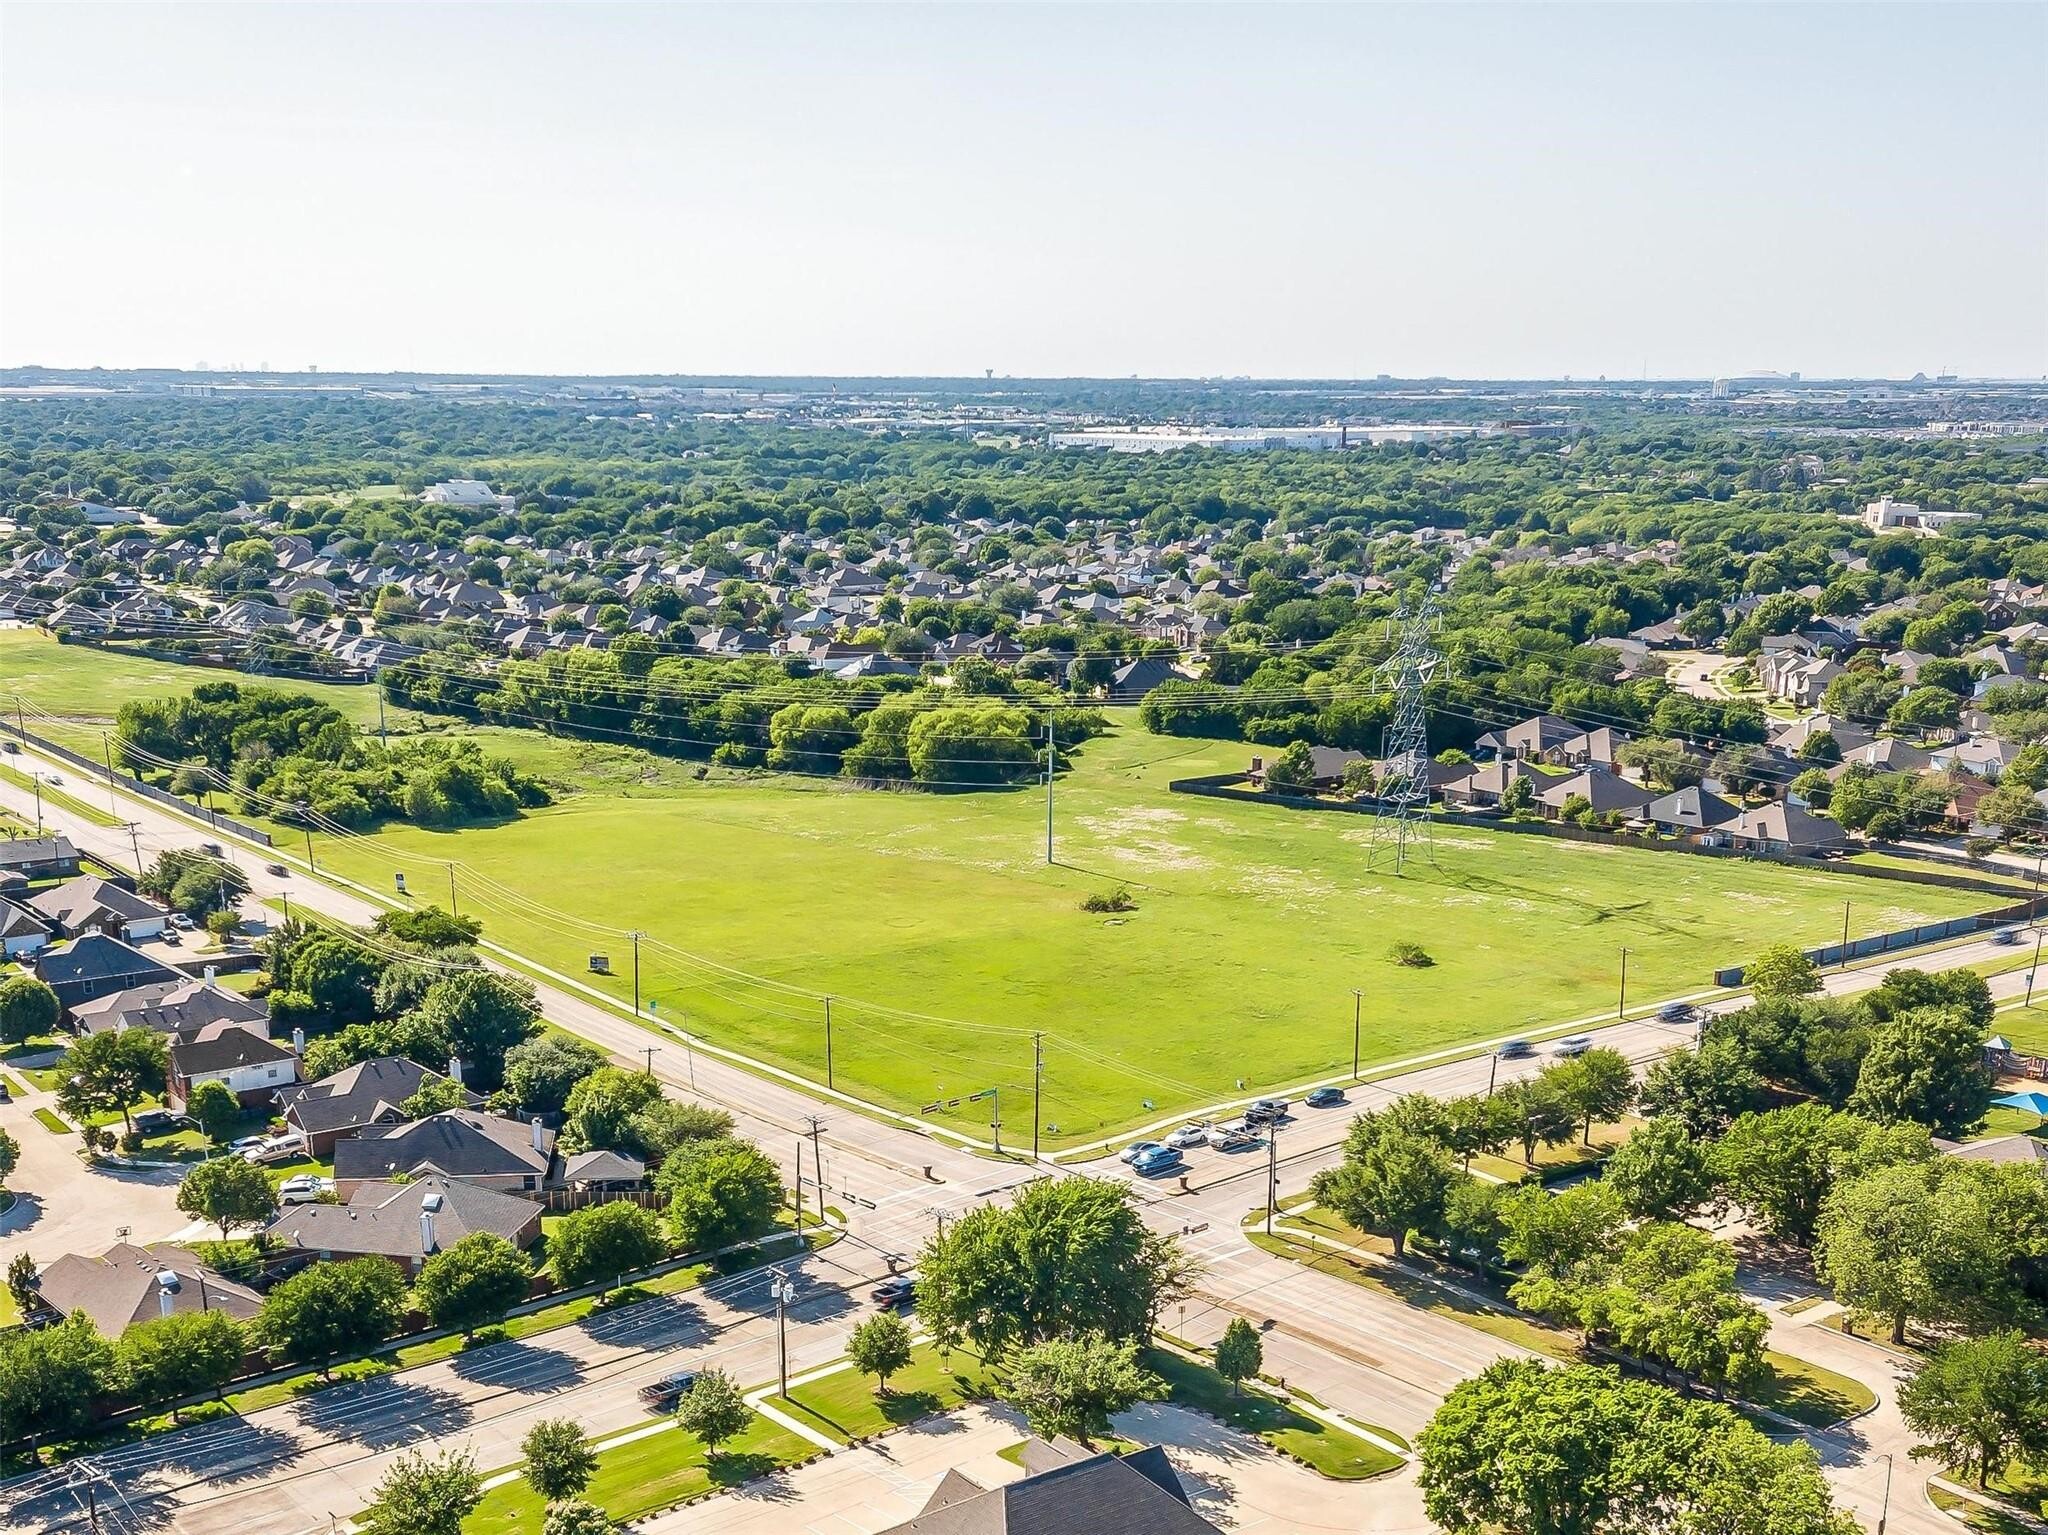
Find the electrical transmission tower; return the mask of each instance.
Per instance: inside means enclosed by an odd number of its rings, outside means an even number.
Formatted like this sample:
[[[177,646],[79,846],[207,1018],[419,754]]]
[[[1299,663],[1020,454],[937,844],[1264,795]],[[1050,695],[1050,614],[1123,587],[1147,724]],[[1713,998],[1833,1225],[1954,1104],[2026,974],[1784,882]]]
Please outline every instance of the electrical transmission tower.
[[[1434,866],[1435,860],[1428,807],[1430,791],[1425,692],[1444,663],[1434,641],[1440,618],[1433,590],[1413,612],[1404,602],[1394,617],[1400,635],[1396,651],[1379,669],[1379,678],[1395,695],[1395,715],[1386,732],[1379,803],[1367,867],[1377,867],[1390,855],[1395,875],[1401,874],[1412,844]]]

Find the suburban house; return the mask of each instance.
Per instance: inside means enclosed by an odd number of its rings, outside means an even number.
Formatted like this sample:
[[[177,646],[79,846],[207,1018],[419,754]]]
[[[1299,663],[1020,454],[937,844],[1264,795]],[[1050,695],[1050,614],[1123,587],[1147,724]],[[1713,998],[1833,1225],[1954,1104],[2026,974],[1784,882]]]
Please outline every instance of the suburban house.
[[[1500,757],[1493,761],[1474,766],[1462,778],[1443,784],[1440,792],[1446,804],[1480,807],[1498,807],[1514,781],[1525,778],[1533,780],[1531,789],[1549,780],[1514,757]]]
[[[122,1242],[97,1257],[67,1254],[41,1268],[35,1285],[42,1304],[61,1316],[82,1309],[105,1338],[118,1338],[130,1326],[169,1314],[217,1310],[245,1322],[261,1310],[262,1296],[212,1270],[188,1249],[168,1244],[145,1248]]]
[[[1021,1458],[1026,1474],[1021,1480],[987,1489],[956,1469],[947,1471],[918,1515],[882,1535],[1101,1535],[1213,1535],[1219,1528],[1193,1510],[1181,1481],[1161,1447],[1152,1446],[1124,1455],[1091,1451],[1065,1438],[1047,1442],[1033,1437],[1023,1444]]]
[[[190,1035],[175,1036],[170,1046],[166,1098],[172,1108],[183,1113],[194,1089],[205,1081],[221,1081],[245,1108],[269,1104],[279,1089],[298,1080],[298,1058],[290,1048],[235,1022],[223,1021],[204,1025]]]
[[[1766,649],[1758,658],[1757,673],[1760,686],[1768,696],[1789,701],[1804,707],[1816,704],[1830,682],[1845,669],[1831,659],[1790,649],[1774,650]]]
[[[47,945],[51,936],[49,926],[30,910],[0,898],[0,959],[13,960],[25,955],[32,955]]]
[[[1844,750],[1842,760],[1826,769],[1830,779],[1838,779],[1852,767],[1861,766],[1882,773],[1920,773],[1928,770],[1932,763],[1932,756],[1927,750],[1897,739],[1886,737]]]
[[[160,981],[95,998],[73,1008],[73,1025],[80,1034],[146,1028],[175,1036],[193,1035],[208,1025],[229,1022],[268,1037],[269,1021],[267,1005],[226,990],[209,980],[180,979],[175,981]]]
[[[1654,799],[1639,812],[1639,818],[1662,832],[1678,836],[1682,840],[1709,846],[1722,845],[1727,839],[1727,827],[1742,816],[1741,807],[1699,786],[1688,786]]]
[[[1861,746],[1869,744],[1875,737],[1871,728],[1823,713],[1811,713],[1777,727],[1768,734],[1767,744],[1776,750],[1798,758],[1809,739],[1826,734],[1832,739],[1838,752],[1844,755]]]
[[[1846,832],[1834,821],[1814,816],[1781,802],[1744,812],[1726,826],[1728,844],[1742,851],[1817,854],[1840,849],[1846,845]]]
[[[132,943],[163,935],[169,914],[161,907],[114,882],[97,876],[82,875],[30,899],[29,907],[53,925],[62,936],[73,937],[96,931]]]
[[[119,940],[100,933],[91,933],[61,947],[44,949],[35,958],[35,972],[57,995],[68,1016],[80,1003],[154,982],[172,982],[183,979],[176,971]]]
[[[1497,758],[1544,759],[1549,752],[1565,747],[1568,743],[1584,739],[1587,734],[1581,726],[1548,713],[1537,715],[1505,729],[1480,735],[1475,743],[1475,750],[1493,752]]]
[[[1553,818],[1561,816],[1566,802],[1576,796],[1585,798],[1595,814],[1638,815],[1656,796],[1650,791],[1628,780],[1602,770],[1591,768],[1563,778],[1550,780],[1548,786],[1537,790],[1536,801]]]
[[[0,841],[0,873],[16,873],[29,880],[76,877],[81,869],[79,854],[69,838],[61,834],[37,838],[8,838]]]
[[[1114,701],[1137,701],[1166,681],[1180,680],[1180,674],[1164,659],[1157,657],[1142,657],[1118,667],[1112,675],[1108,687],[1108,697]]]
[[[365,1256],[387,1257],[415,1276],[428,1257],[475,1233],[489,1232],[528,1250],[540,1239],[543,1208],[538,1202],[457,1179],[434,1175],[408,1182],[370,1181],[358,1184],[342,1204],[312,1203],[286,1208],[266,1227],[266,1236],[283,1246],[313,1255],[319,1261],[339,1261]]]
[[[373,1125],[334,1145],[334,1175],[338,1194],[346,1201],[362,1183],[407,1176],[421,1177],[432,1174],[506,1192],[538,1193],[556,1179],[555,1133],[537,1120],[527,1124],[473,1110],[450,1110],[394,1126]]]
[[[298,1134],[308,1157],[327,1158],[341,1139],[373,1127],[400,1125],[408,1120],[401,1106],[425,1085],[446,1080],[442,1074],[402,1057],[378,1057],[352,1065],[317,1081],[284,1087],[278,1099],[287,1127]],[[476,1106],[483,1100],[472,1095]]]
[[[1352,764],[1369,760],[1361,753],[1327,746],[1310,746],[1312,783],[1317,788],[1334,788],[1340,784],[1346,771]],[[1252,757],[1246,776],[1255,788],[1264,789],[1266,785],[1267,759],[1263,755]]]

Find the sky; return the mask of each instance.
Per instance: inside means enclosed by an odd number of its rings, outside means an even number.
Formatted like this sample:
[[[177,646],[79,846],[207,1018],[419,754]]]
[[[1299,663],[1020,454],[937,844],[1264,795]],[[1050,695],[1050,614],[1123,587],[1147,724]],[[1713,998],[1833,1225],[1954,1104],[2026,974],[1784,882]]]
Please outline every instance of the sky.
[[[1704,377],[1771,368],[1813,377],[2048,374],[2048,4],[1887,4],[839,5],[5,4],[0,4],[0,364],[568,373],[1108,376]]]

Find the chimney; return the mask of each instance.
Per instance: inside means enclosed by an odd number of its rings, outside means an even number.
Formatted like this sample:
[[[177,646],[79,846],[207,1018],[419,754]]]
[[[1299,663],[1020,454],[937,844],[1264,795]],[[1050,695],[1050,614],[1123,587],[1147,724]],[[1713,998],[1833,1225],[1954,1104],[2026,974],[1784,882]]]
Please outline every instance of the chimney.
[[[458,1057],[451,1056],[448,1065],[448,1078],[458,1085],[463,1084],[463,1064]]]
[[[180,1287],[180,1277],[173,1271],[166,1269],[157,1272],[155,1279],[159,1301],[160,1317],[172,1316],[176,1295]]]
[[[217,967],[210,964],[204,967],[203,974],[204,981],[209,984],[216,982],[217,976]]]
[[[547,1149],[544,1143],[545,1128],[540,1118],[536,1116],[531,1122],[531,1140],[533,1149],[538,1153],[544,1153]]]
[[[305,1046],[305,1032],[302,1026],[294,1026],[292,1033],[292,1040],[291,1047],[294,1055],[303,1057]]]
[[[423,1206],[420,1216],[422,1252],[430,1255],[437,1251],[436,1244],[433,1212]]]

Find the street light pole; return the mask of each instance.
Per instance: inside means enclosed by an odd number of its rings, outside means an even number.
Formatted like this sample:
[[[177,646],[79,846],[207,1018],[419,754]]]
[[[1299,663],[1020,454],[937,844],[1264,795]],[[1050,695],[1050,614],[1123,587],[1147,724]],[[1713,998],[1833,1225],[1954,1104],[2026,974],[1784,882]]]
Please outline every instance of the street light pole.
[[[1626,1002],[1626,990],[1628,950],[1625,945],[1621,951],[1620,978],[1620,989],[1617,1012],[1617,1021],[1625,1020]]]
[[[1353,988],[1354,1004],[1353,1075],[1354,1084],[1360,1079],[1360,1046],[1362,995],[1362,989]]]
[[[833,1044],[831,1007],[832,997],[829,993],[823,997],[825,1045],[828,1090],[834,1088]]]
[[[2044,936],[2048,936],[2048,928],[2037,927],[2037,935],[2036,952],[2028,973],[2025,999],[2023,1006],[2030,1009],[2032,992],[2042,953],[2042,943]]]
[[[1874,1535],[1884,1535],[1888,1515],[1889,1497],[1894,1457],[1892,1452],[1885,1452],[1883,1456],[1885,1463],[1885,1477],[1880,1511]]]
[[[793,1286],[781,1270],[774,1270],[771,1291],[777,1306],[779,1394],[787,1400],[788,1384],[786,1329],[787,1306],[793,1295]]]
[[[1279,1130],[1277,1124],[1268,1125],[1268,1194],[1265,1224],[1265,1233],[1271,1237],[1277,1199],[1277,1142]]]
[[[1841,957],[1838,969],[1846,970],[1849,958],[1850,936],[1850,915],[1851,903],[1845,899],[1841,946]]]
[[[814,1171],[817,1188],[818,1222],[821,1228],[825,1225],[825,1187],[822,1172],[822,1156],[819,1138],[823,1129],[822,1121],[817,1115],[807,1116],[814,1158]]]

